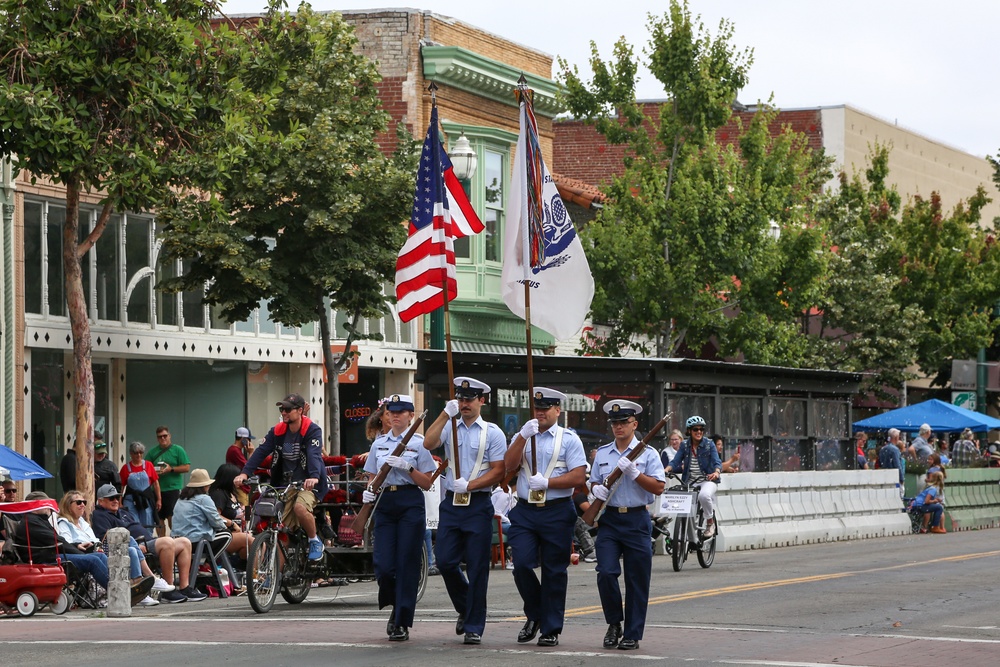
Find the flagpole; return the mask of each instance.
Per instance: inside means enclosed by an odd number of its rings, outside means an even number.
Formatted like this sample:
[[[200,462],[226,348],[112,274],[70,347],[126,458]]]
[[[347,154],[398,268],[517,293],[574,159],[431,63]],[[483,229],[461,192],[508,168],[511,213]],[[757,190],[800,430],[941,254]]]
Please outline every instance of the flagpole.
[[[455,399],[454,374],[454,367],[452,349],[452,341],[450,333],[450,323],[447,262],[445,259],[441,267],[442,275],[443,313],[444,333],[448,381],[448,385],[451,391],[451,397]],[[455,479],[461,478],[460,462],[458,454],[457,416],[450,418],[453,449],[453,462]],[[438,87],[433,80],[428,87],[432,103],[432,109],[437,107],[436,94]],[[442,163],[439,158],[433,168],[441,171]],[[441,145],[439,140],[434,148],[441,151]],[[442,175],[438,174],[438,181],[440,184]],[[442,202],[444,200],[443,193],[437,193],[441,195]],[[451,232],[449,228],[446,232],[449,236]]]
[[[534,386],[530,307],[530,282],[531,254],[528,243],[531,234],[525,233],[522,239],[522,251],[525,255],[523,280],[524,300],[527,380],[528,384],[528,407],[530,412],[532,405]],[[526,106],[530,103],[530,90],[523,72],[518,80],[516,92],[520,103]],[[531,453],[530,462],[532,475],[537,474],[536,437],[531,436]],[[522,199],[522,207],[528,202],[528,192],[524,192]],[[526,223],[521,226],[526,233],[531,225]],[[528,165],[527,154],[525,158],[526,168]],[[532,208],[530,205],[526,208],[531,212]],[[523,116],[522,123],[526,120]],[[524,183],[527,184],[527,176]]]

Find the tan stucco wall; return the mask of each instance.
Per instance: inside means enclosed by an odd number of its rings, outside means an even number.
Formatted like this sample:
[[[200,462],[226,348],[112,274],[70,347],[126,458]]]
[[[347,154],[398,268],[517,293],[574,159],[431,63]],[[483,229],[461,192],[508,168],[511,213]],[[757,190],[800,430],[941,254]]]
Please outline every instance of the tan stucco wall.
[[[838,106],[822,108],[823,145],[828,154],[837,157],[836,170],[846,164],[848,173],[864,171],[872,144],[891,144],[889,178],[903,196],[904,203],[914,194],[928,198],[933,190],[940,193],[945,210],[952,210],[959,201],[968,199],[981,184],[993,200],[984,210],[982,220],[987,224],[1000,215],[1000,194],[992,180],[993,170],[985,158],[969,154],[946,144],[849,106]]]

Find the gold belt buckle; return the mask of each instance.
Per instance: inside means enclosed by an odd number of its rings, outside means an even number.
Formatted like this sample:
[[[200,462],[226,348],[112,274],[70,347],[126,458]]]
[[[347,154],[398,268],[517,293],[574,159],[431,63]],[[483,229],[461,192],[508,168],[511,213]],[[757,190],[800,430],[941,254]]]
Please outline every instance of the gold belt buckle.
[[[390,492],[394,492],[398,490],[398,486],[396,485],[391,485],[387,488]]]
[[[471,499],[471,492],[459,493],[453,493],[453,506],[469,506]]]
[[[546,499],[546,490],[542,489],[537,490],[533,490],[529,491],[528,502],[536,505],[540,507],[544,506]]]
[[[628,507],[622,506],[618,506],[617,509],[618,513],[627,513],[629,509]]]

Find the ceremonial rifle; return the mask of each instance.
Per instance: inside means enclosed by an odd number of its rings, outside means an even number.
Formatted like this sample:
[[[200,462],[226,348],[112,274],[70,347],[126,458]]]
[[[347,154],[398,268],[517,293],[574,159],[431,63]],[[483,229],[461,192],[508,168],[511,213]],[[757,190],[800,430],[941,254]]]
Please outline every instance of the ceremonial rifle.
[[[673,413],[671,412],[666,415],[650,430],[639,444],[627,457],[630,461],[634,461],[640,456],[654,436],[666,425]],[[582,516],[583,521],[590,526],[594,526],[604,505],[604,501],[597,498],[595,498]],[[603,483],[609,490],[609,495],[621,478],[622,473],[621,469],[616,467],[606,479]]]
[[[375,502],[363,504],[356,517],[352,527],[357,535],[362,535],[368,524]],[[410,440],[420,426],[428,411],[424,410],[411,426],[393,452],[393,456],[401,456]],[[389,463],[383,463],[378,473],[368,484],[366,489],[374,493],[381,489],[391,469]]]

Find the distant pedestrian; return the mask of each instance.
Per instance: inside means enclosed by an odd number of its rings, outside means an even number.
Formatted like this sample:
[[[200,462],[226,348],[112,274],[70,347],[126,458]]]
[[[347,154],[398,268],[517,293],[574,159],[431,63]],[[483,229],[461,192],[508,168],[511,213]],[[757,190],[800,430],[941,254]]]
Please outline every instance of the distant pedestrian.
[[[150,449],[145,456],[145,460],[150,461],[156,468],[160,484],[162,505],[159,511],[159,516],[162,522],[157,528],[157,532],[160,537],[166,535],[166,528],[172,517],[174,508],[184,485],[183,474],[190,471],[190,460],[185,450],[179,445],[173,444],[170,432],[167,426],[157,426],[156,431],[158,446]]]
[[[982,456],[971,429],[967,428],[962,433],[960,439],[955,442],[951,450],[951,466],[958,468],[972,467]]]
[[[903,493],[903,488],[905,477],[905,464],[901,456],[900,430],[896,428],[891,428],[888,432],[888,441],[879,451],[879,467],[882,469],[898,469],[898,482],[901,498]]]

